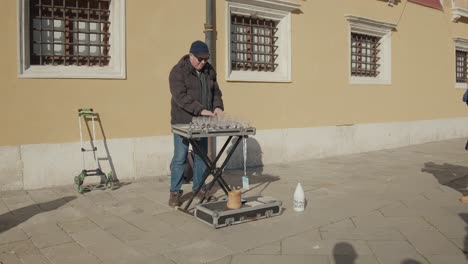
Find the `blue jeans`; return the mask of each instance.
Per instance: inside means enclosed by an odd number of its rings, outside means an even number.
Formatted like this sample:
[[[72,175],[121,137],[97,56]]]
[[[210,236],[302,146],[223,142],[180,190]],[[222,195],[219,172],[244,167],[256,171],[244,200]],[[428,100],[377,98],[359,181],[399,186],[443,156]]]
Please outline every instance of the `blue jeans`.
[[[174,154],[171,163],[171,183],[170,192],[180,192],[183,182],[183,177],[184,171],[187,161],[187,156],[189,144],[188,140],[178,135],[174,134]],[[195,191],[200,184],[205,185],[202,181],[206,166],[200,156],[195,152],[194,153],[193,183],[192,190]],[[202,138],[198,143],[204,153],[207,153],[208,142],[207,138]]]

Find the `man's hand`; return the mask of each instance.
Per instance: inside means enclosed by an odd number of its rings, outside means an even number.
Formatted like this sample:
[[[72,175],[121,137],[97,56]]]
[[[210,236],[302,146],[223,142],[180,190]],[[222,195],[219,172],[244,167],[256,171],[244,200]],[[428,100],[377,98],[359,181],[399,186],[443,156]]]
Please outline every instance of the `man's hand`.
[[[220,108],[216,108],[214,111],[214,115],[217,116],[219,116],[223,114],[224,113],[222,109]]]
[[[200,114],[202,116],[214,116],[216,115],[212,112],[208,110],[202,110]]]

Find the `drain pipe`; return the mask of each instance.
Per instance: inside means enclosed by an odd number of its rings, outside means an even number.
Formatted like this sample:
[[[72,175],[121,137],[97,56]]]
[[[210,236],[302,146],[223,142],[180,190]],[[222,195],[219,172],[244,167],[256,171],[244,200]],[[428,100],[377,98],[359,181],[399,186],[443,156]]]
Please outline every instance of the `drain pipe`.
[[[216,71],[216,39],[215,41],[216,35],[215,27],[216,15],[216,5],[215,0],[206,0],[206,21],[204,25],[205,41],[208,46],[210,53],[210,58],[209,62],[213,67]],[[216,137],[208,137],[208,155],[212,161],[214,160],[216,155]]]
[[[205,41],[207,44],[210,51],[210,63],[216,70],[216,43],[215,38],[216,33],[215,29],[216,11],[216,7],[215,0],[206,0],[206,21],[204,25]]]

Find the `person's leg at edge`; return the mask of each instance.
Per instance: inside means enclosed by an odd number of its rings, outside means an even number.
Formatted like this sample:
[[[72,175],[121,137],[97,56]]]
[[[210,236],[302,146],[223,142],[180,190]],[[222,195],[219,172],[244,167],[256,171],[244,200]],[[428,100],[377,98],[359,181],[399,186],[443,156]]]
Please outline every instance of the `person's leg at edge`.
[[[187,156],[189,141],[180,136],[175,134],[173,138],[174,140],[174,151],[173,156],[170,167],[171,169],[171,180],[170,193],[169,206],[178,206],[180,202],[180,196],[183,194],[181,189],[183,181],[183,175],[187,160]]]
[[[205,184],[206,183],[202,182],[204,173],[206,168],[206,166],[201,157],[195,152],[194,161],[194,168],[193,183],[192,190],[195,192],[197,188],[201,183],[202,185],[202,189],[200,190],[204,191]],[[206,138],[201,138],[199,142],[198,142],[201,149],[205,154],[207,153],[208,143],[208,139]]]

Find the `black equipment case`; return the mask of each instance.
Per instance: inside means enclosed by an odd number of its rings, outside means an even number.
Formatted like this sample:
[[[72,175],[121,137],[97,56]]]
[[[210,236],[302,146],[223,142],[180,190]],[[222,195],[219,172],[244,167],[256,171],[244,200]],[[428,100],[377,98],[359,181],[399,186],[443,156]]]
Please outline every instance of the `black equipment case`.
[[[281,214],[281,209],[282,202],[271,197],[257,196],[252,196],[254,197],[243,198],[241,208],[237,209],[231,209],[227,208],[227,200],[224,200],[200,204],[195,207],[194,214],[195,218],[215,228],[218,228],[234,224],[257,220],[274,216]]]

